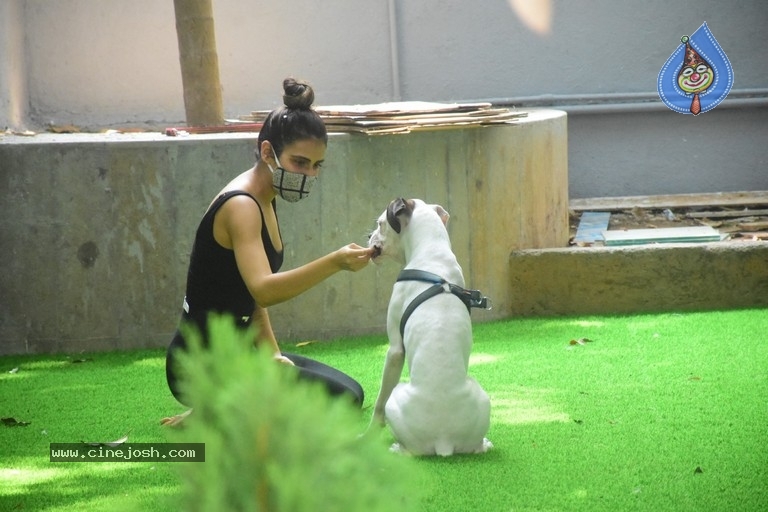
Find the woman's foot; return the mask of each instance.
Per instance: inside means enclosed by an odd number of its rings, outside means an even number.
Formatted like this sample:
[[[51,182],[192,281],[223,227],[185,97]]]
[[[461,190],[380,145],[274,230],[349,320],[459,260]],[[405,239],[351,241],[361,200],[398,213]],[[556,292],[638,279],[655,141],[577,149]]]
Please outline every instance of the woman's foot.
[[[183,422],[188,415],[193,411],[190,408],[189,410],[181,414],[169,417],[163,418],[159,423],[164,426],[177,427],[182,426]]]

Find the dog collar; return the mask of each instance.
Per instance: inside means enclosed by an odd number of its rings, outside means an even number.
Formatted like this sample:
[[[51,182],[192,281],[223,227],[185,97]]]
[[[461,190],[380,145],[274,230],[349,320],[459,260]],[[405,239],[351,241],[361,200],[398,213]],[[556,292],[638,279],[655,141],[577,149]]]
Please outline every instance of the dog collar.
[[[478,290],[469,290],[454,284],[450,283],[440,276],[429,272],[416,269],[403,269],[399,275],[396,281],[420,281],[434,284],[425,290],[415,298],[407,307],[401,319],[400,326],[400,330],[401,338],[404,334],[404,330],[407,320],[418,306],[430,298],[442,293],[450,293],[456,296],[466,305],[468,312],[473,308],[482,308],[490,311],[492,305],[491,300],[486,297]]]

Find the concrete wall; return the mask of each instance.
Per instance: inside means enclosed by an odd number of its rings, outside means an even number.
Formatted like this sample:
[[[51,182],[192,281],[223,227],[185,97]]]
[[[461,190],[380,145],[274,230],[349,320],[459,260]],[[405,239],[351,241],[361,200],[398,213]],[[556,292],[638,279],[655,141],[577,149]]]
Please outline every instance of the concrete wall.
[[[0,270],[0,354],[97,350],[166,346],[180,316],[189,253],[197,225],[211,199],[229,179],[252,165],[256,134],[167,137],[157,134],[117,135],[49,135],[0,138],[0,242],[6,262]],[[278,203],[285,253],[285,268],[295,267],[351,242],[365,244],[379,214],[395,196],[417,197],[443,205],[451,214],[449,228],[455,253],[463,266],[468,287],[479,288],[494,300],[494,310],[473,312],[477,320],[505,317],[510,307],[508,254],[517,248],[564,247],[568,241],[567,130],[565,113],[539,110],[515,125],[427,131],[387,136],[331,135],[322,177],[310,198],[296,205]],[[354,274],[340,273],[294,300],[270,308],[271,321],[279,340],[318,339],[368,332],[384,332],[386,307],[399,266],[385,263]]]
[[[512,251],[509,261],[511,269],[510,286],[516,298],[510,306],[515,315],[527,316],[605,314],[629,314],[645,312],[694,311],[768,307],[768,244],[761,242],[720,242],[701,244],[668,244],[627,247],[600,247]]]
[[[768,4],[762,0],[742,0],[735,4],[718,0],[622,2],[601,0],[585,3],[553,0],[550,33],[540,34],[527,27],[506,0],[471,2],[456,0],[355,0],[271,2],[264,1],[214,0],[214,12],[225,111],[230,117],[277,106],[282,78],[290,74],[311,80],[316,87],[318,104],[348,104],[403,100],[449,101],[484,100],[525,107],[554,106],[571,114],[570,197],[767,189],[768,145],[750,143],[764,139],[768,114]],[[15,41],[0,48],[0,125],[37,128],[50,122],[96,128],[108,125],[171,125],[183,122],[184,114],[172,2],[145,0],[126,2],[95,0],[4,0],[0,6],[0,37]],[[725,103],[697,118],[672,113],[662,105],[655,92],[657,74],[684,34],[691,34],[706,20],[735,69],[735,86]],[[678,166],[683,144],[696,159]]]

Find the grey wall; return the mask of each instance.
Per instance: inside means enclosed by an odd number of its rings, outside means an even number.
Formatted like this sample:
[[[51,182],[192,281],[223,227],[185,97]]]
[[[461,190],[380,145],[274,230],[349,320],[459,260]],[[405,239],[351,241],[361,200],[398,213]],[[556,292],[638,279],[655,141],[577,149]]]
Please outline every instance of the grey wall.
[[[768,190],[768,108],[716,108],[696,117],[665,111],[635,111],[606,114],[573,114],[569,116],[569,152],[570,198],[610,196],[721,192],[748,190]]]
[[[335,0],[331,2],[296,0],[290,2],[215,0],[214,11],[225,112],[232,117],[278,105],[281,78],[291,75],[310,79],[317,89],[317,104],[349,104],[404,100],[450,101],[483,100],[518,106],[554,106],[570,114],[570,190],[573,197],[766,189],[767,144],[752,142],[765,140],[768,98],[768,2],[704,0],[625,2],[610,0],[583,2],[552,0],[551,33],[542,35],[527,28],[506,0],[471,2],[460,0]],[[39,128],[50,122],[97,129],[107,125],[165,126],[183,122],[184,114],[172,2],[141,0],[129,2],[94,0],[3,0],[0,11],[0,125]],[[725,103],[696,119],[666,110],[656,95],[656,75],[683,35],[694,32],[706,20],[735,68],[735,86]],[[698,158],[695,165],[668,166],[679,161],[681,144]],[[628,110],[638,115],[615,115]]]
[[[485,98],[624,93],[655,93],[657,76],[663,64],[680,42],[680,36],[694,32],[705,20],[725,50],[736,71],[736,88],[768,88],[768,52],[763,51],[768,41],[765,25],[768,21],[768,4],[760,0],[725,2],[714,0],[648,0],[640,2],[609,0],[575,1],[553,0],[553,22],[550,36],[542,37],[527,29],[503,0],[472,2],[449,0],[424,2],[397,2],[400,32],[403,92],[406,97],[425,97],[429,99]]]

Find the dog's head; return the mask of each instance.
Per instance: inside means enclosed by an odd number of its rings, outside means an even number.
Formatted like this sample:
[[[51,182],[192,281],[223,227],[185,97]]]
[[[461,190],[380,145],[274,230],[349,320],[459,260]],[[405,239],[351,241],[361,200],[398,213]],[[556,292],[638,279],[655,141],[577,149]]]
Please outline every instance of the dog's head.
[[[410,224],[416,210],[423,208],[427,210],[432,210],[438,215],[444,226],[448,224],[449,214],[441,205],[428,205],[420,199],[407,199],[399,198],[392,201],[377,220],[377,227],[369,237],[369,247],[373,248],[372,260],[378,264],[380,256],[390,256],[400,261],[404,261],[404,255],[402,250],[401,239]]]

